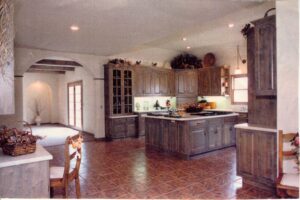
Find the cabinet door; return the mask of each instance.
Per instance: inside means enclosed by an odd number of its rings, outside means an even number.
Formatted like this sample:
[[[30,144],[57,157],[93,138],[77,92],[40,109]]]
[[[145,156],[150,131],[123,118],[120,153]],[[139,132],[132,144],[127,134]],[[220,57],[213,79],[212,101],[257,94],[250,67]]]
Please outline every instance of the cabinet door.
[[[123,103],[122,101],[123,113],[125,114],[129,114],[133,113],[133,91],[134,85],[133,80],[134,75],[133,70],[129,69],[124,69],[123,72]]]
[[[255,134],[255,156],[254,161],[255,159],[254,175],[255,175],[259,178],[261,182],[270,183],[272,183],[271,184],[275,182],[277,173],[276,169],[277,167],[276,163],[277,159],[276,150],[277,150],[276,145],[276,133],[268,132],[264,132],[256,131]]]
[[[178,152],[179,147],[178,146],[179,142],[178,144],[178,138],[177,125],[176,121],[171,121],[173,120],[169,121],[168,122],[168,139],[169,137],[168,145],[168,149],[172,152]]]
[[[209,72],[210,78],[210,92],[212,96],[217,96],[221,95],[221,67],[212,67],[214,68],[210,68],[210,74]]]
[[[186,73],[185,80],[185,91],[188,96],[197,96],[198,94],[198,75],[197,71],[193,70],[194,71],[189,71]]]
[[[232,123],[225,123],[223,129],[223,146],[227,146],[234,145],[235,143],[235,132],[234,125],[236,124]]]
[[[175,95],[176,91],[175,93],[175,74],[174,72],[170,70],[170,72],[169,70],[167,77],[168,75],[168,95],[172,96]]]
[[[275,15],[267,18],[260,20],[255,23],[255,44],[256,48],[255,61],[255,92],[257,96],[276,96],[276,32]]]
[[[185,94],[185,77],[183,72],[181,70],[180,72],[176,72],[175,76],[176,80],[175,79],[176,83],[176,92],[177,96],[184,96]]]
[[[211,149],[215,149],[221,147],[222,145],[222,126],[220,125],[213,125],[211,126],[210,124],[209,129],[208,135],[209,133],[208,139],[208,141],[209,147],[208,147],[211,151]]]
[[[241,176],[253,176],[254,174],[254,157],[255,155],[254,150],[254,136],[253,132],[246,130],[237,129],[237,143],[236,141],[237,147],[236,145],[237,153],[237,174]],[[255,147],[255,148],[259,148],[257,147]]]
[[[127,128],[126,132],[126,136],[129,137],[136,137],[137,133],[136,135],[137,131],[137,120],[134,116],[133,118],[131,117],[129,118],[127,118],[126,123]]]
[[[210,87],[211,89],[210,84],[210,79],[209,70],[207,69],[200,69],[198,75],[199,73],[198,84],[198,88],[199,86],[198,92],[199,96],[210,96],[211,94]]]
[[[143,70],[144,76],[143,75],[144,81],[144,95],[151,95],[153,89],[151,89],[152,87],[152,75],[151,71],[152,70],[146,69]]]
[[[167,95],[169,94],[168,91],[169,93],[168,88],[168,79],[169,81],[168,73],[164,71],[162,71],[158,73],[159,79],[159,94],[162,95]]]
[[[204,152],[207,150],[207,136],[205,127],[197,130],[191,130],[190,133],[190,148],[191,154],[196,154]]]
[[[159,95],[160,93],[160,76],[159,72],[152,70],[150,74],[149,74],[151,77],[151,94],[155,95]]]
[[[139,67],[135,69],[135,82],[134,87],[135,85],[134,94],[137,96],[143,96],[144,94],[144,76],[143,69],[140,67]]]

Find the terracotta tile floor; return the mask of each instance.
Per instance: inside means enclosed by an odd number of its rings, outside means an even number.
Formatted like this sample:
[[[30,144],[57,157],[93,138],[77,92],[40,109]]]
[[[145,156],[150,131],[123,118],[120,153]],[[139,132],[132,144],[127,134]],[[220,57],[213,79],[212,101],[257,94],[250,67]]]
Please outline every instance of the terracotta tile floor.
[[[145,151],[144,138],[139,139],[129,139],[110,142],[95,141],[83,143],[83,157],[80,172],[81,190],[82,198],[110,198],[142,199],[147,198],[170,199],[178,198],[201,199],[237,199],[270,198],[275,198],[277,197],[269,192],[252,187],[248,185],[243,185],[241,178],[236,175],[236,153],[235,148],[228,148],[199,156],[188,161],[175,158],[154,151],[148,152]],[[54,158],[50,164],[63,166],[64,159],[63,154],[63,146],[56,146],[52,147],[46,147],[48,151],[53,154]],[[73,182],[69,188],[69,198],[76,198]],[[62,198],[62,191],[59,189],[54,192],[54,198]]]

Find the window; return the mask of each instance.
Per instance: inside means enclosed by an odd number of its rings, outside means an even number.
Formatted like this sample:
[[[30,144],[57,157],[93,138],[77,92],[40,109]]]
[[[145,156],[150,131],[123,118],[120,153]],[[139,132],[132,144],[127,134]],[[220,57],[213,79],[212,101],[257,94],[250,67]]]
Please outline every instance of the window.
[[[76,81],[78,82],[68,83],[68,116],[69,126],[76,128],[80,130],[82,129],[82,81]]]
[[[231,96],[232,104],[247,104],[248,102],[248,78],[246,74],[241,74],[239,75],[232,75],[231,78]]]

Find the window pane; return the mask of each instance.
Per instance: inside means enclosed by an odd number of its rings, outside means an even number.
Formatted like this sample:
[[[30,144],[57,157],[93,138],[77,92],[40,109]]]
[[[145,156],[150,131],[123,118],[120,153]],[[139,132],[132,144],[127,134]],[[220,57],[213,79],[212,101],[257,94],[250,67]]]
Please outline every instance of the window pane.
[[[233,88],[236,89],[247,89],[248,87],[248,78],[246,77],[237,77],[233,78],[233,85],[234,83]]]
[[[246,90],[234,90],[234,95],[233,93],[234,97],[234,102],[248,102],[248,91]]]

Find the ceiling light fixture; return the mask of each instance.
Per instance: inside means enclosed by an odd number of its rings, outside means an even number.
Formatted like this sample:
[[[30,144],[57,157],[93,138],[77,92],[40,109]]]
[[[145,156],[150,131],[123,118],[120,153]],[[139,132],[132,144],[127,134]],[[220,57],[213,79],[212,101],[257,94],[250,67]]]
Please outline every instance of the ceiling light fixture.
[[[191,47],[189,46],[185,47],[188,49],[191,49]]]
[[[183,37],[182,40],[185,41],[188,39],[185,37]]]
[[[78,31],[79,29],[80,28],[76,25],[72,25],[71,27],[70,25],[70,29],[73,31]]]
[[[229,23],[228,26],[229,28],[233,28],[234,26],[234,24],[233,23]]]

